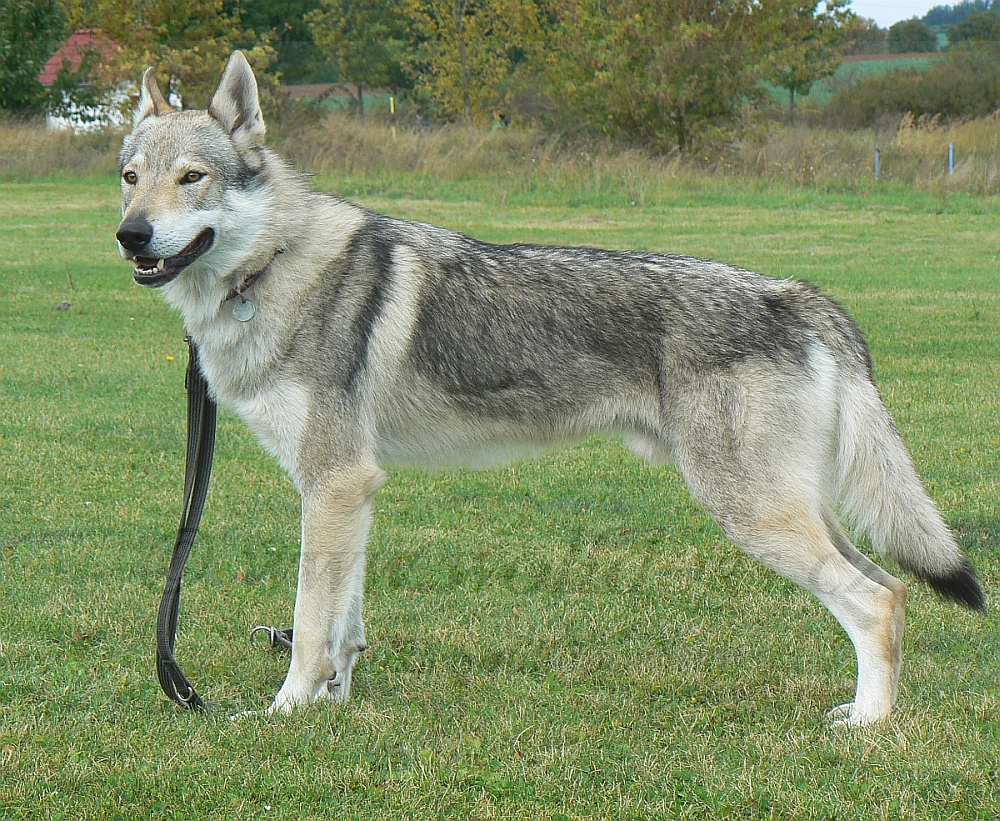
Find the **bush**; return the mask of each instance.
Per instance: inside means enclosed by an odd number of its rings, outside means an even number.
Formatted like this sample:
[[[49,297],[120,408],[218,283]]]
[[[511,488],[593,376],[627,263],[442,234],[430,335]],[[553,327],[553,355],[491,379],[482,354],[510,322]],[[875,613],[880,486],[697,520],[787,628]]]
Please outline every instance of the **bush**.
[[[878,27],[874,20],[856,17],[845,22],[842,28],[843,36],[843,55],[866,55],[883,54],[886,50],[886,31]]]
[[[937,50],[937,38],[927,25],[917,20],[910,20],[897,23],[889,28],[886,40],[888,51],[892,53],[922,53],[933,52]]]
[[[992,11],[972,15],[950,27],[947,31],[948,43],[953,46],[961,43],[974,42],[986,42],[1000,40],[1000,16]]]
[[[988,116],[1000,108],[1000,45],[953,48],[947,59],[932,65],[927,71],[906,70],[868,76],[836,93],[823,109],[822,120],[829,125],[849,128],[870,127],[886,116],[899,116],[910,111],[915,117],[940,115],[950,120]]]
[[[349,196],[476,196],[502,207],[525,197],[532,202],[629,204],[638,207],[674,195],[680,186],[711,186],[713,176],[736,176],[778,184],[863,193],[871,187],[873,147],[881,146],[882,179],[942,194],[959,191],[990,196],[1000,193],[1000,116],[949,124],[940,117],[898,116],[875,129],[837,130],[804,125],[756,130],[754,136],[695,154],[663,156],[608,141],[558,135],[537,129],[512,127],[494,130],[461,125],[429,126],[400,111],[392,120],[385,111],[375,110],[363,121],[341,110],[326,114],[318,107],[288,107],[280,119],[269,118],[269,144],[302,170],[327,176],[323,188],[337,188]],[[58,175],[102,175],[114,181],[121,131],[111,129],[85,134],[46,130],[42,121],[0,120],[0,181],[24,181]],[[955,143],[955,173],[947,174],[947,145]]]

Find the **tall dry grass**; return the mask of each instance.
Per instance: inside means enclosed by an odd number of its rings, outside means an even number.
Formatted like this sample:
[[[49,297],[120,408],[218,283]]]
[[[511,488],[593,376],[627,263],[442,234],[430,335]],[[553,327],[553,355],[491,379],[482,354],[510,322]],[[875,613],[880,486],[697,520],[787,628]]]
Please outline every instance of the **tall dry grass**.
[[[50,130],[45,127],[44,121],[34,120],[0,119],[0,181],[23,181],[60,175],[115,175],[117,171],[117,155],[121,142],[121,132],[113,129],[78,135],[68,130]]]
[[[807,125],[787,126],[771,123],[752,139],[686,156],[661,156],[600,141],[571,138],[527,128],[488,130],[459,125],[420,128],[376,118],[360,121],[350,114],[336,113],[321,118],[283,120],[272,130],[271,143],[298,167],[315,174],[369,181],[382,189],[418,187],[422,184],[476,181],[499,203],[520,195],[546,193],[552,197],[598,199],[613,196],[642,206],[649,199],[677,191],[678,183],[723,176],[763,180],[777,184],[849,191],[872,185],[875,146],[880,150],[880,179],[935,193],[961,192],[988,197],[1000,192],[1000,116],[944,125],[939,119],[906,117],[878,128],[848,131]],[[62,174],[114,175],[122,133],[113,130],[82,135],[46,130],[40,122],[0,121],[0,180],[27,180]],[[948,143],[954,143],[954,173],[947,173]]]
[[[673,178],[682,161],[676,157],[659,157],[637,150],[592,141],[572,140],[535,129],[484,129],[457,124],[425,128],[359,121],[352,116],[336,115],[280,138],[277,146],[296,166],[314,173],[377,180],[407,188],[426,182],[482,182],[500,203],[520,194],[545,192],[558,197],[599,197],[611,189],[641,205],[658,181]]]
[[[733,162],[734,173],[772,178],[828,188],[847,187],[873,180],[875,149],[880,150],[879,180],[907,184],[917,189],[934,193],[962,192],[975,195],[992,196],[1000,192],[1000,119],[996,115],[971,121],[945,124],[940,117],[915,119],[906,114],[901,120],[881,128],[846,131],[806,126],[772,129],[763,139],[738,145]],[[949,144],[954,146],[954,170],[949,174],[948,161]]]
[[[340,113],[283,136],[279,148],[297,165],[315,173],[360,178],[384,178],[391,175],[443,181],[490,180],[500,198],[541,187],[555,194],[597,196],[613,190],[639,205],[664,190],[677,190],[677,180],[723,176],[768,180],[779,184],[849,191],[874,184],[874,157],[876,146],[880,153],[880,181],[908,184],[919,190],[943,194],[954,192],[991,196],[1000,193],[1000,116],[944,125],[939,119],[905,117],[873,129],[839,130],[805,124],[792,126],[770,123],[753,138],[683,156],[663,156],[593,140],[570,139],[532,129],[485,130],[456,125],[423,130],[379,122],[362,122]],[[948,143],[954,143],[954,172],[948,174]]]

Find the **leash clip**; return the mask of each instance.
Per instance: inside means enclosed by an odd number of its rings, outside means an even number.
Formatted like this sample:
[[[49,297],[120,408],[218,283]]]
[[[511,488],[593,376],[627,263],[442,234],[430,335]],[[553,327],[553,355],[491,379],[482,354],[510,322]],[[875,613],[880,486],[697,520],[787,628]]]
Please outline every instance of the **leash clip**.
[[[253,641],[256,634],[262,632],[266,633],[268,637],[268,642],[271,647],[276,647],[290,652],[292,648],[292,632],[291,628],[282,630],[269,625],[258,625],[251,629],[250,634],[250,640]]]

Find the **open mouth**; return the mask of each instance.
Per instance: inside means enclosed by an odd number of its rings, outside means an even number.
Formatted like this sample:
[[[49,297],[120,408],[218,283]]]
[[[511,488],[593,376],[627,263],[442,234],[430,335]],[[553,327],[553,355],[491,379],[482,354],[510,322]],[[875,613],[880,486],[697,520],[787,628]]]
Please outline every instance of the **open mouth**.
[[[163,259],[158,259],[139,256],[134,258],[135,267],[133,273],[134,280],[141,285],[153,287],[161,287],[176,278],[179,274],[212,246],[214,239],[214,229],[206,228],[190,243],[176,255]]]

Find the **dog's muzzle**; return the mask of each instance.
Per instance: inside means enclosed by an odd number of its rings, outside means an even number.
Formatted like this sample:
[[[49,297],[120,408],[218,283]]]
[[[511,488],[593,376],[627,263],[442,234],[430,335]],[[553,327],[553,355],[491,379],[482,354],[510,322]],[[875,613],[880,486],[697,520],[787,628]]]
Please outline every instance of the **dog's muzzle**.
[[[214,241],[215,231],[207,227],[190,243],[177,254],[166,258],[151,257],[143,255],[152,239],[154,228],[148,221],[143,219],[127,219],[121,223],[116,233],[116,237],[121,246],[130,254],[135,265],[133,276],[137,284],[153,287],[161,287],[174,279],[200,256],[210,249]]]

